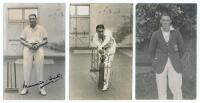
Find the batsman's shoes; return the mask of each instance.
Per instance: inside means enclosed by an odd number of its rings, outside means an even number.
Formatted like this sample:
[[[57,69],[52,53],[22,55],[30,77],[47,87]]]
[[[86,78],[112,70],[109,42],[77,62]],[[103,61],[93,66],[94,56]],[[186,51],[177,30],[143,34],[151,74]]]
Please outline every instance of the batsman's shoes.
[[[104,82],[104,85],[102,91],[104,91],[108,90],[108,82]]]
[[[20,91],[20,95],[24,95],[28,94],[28,89],[27,88],[23,88],[21,92]]]
[[[42,96],[46,96],[47,94],[44,88],[41,88],[43,89],[39,89],[41,90],[39,91]]]

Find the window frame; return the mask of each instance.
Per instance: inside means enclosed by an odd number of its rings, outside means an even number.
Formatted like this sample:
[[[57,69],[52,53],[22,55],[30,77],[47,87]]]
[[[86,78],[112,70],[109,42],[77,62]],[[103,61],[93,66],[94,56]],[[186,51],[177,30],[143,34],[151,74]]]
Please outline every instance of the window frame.
[[[88,17],[89,18],[90,17],[90,13],[91,7],[90,9],[90,4],[70,4],[70,14],[69,12],[71,18],[72,17]],[[79,6],[87,6],[88,8],[88,15],[78,15],[77,12],[78,11],[77,8]],[[71,15],[71,6],[75,6],[75,14],[73,15]]]
[[[25,10],[28,9],[37,9],[37,17],[38,19],[40,14],[39,13],[39,8],[37,7],[25,7],[21,8],[19,7],[17,8],[10,8],[6,9],[8,10],[7,17],[8,15],[8,23],[25,23],[29,21],[25,19]],[[12,9],[21,9],[22,11],[22,19],[20,20],[14,20],[10,19],[9,10],[11,10]]]

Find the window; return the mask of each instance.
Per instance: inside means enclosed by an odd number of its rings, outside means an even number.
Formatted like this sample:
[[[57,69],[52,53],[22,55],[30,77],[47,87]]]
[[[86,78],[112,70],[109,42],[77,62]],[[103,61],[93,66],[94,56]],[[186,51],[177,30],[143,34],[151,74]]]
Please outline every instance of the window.
[[[9,15],[9,20],[22,20],[22,9],[9,9],[9,14],[8,17]]]
[[[76,14],[75,11],[75,6],[70,6],[70,15],[75,15]]]
[[[89,15],[89,6],[77,6],[77,15]]]
[[[70,15],[73,16],[89,16],[89,5],[71,5],[70,8]]]
[[[8,22],[27,22],[28,21],[28,17],[29,15],[34,13],[35,14],[38,16],[38,8],[9,8],[8,11]]]
[[[70,47],[89,47],[90,45],[90,34],[89,36],[90,32],[90,4],[71,4],[70,7]]]

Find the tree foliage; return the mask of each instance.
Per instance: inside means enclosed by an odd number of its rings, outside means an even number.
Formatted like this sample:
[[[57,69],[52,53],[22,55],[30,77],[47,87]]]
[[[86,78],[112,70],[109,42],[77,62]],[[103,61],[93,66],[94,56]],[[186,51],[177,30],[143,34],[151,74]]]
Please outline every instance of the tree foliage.
[[[144,42],[149,40],[153,32],[154,32],[160,28],[160,18],[162,13],[165,12],[169,13],[171,17],[172,21],[172,25],[174,28],[179,30],[183,36],[195,36],[196,32],[196,21],[197,5],[195,4],[169,4],[163,3],[165,4],[138,4],[136,7],[136,39],[137,43],[139,43]]]

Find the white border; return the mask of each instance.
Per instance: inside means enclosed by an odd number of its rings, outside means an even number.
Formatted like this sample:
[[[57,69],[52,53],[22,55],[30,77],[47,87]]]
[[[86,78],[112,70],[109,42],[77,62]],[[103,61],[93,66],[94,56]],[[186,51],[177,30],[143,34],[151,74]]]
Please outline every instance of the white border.
[[[36,102],[41,103],[95,103],[93,102],[100,103],[109,103],[113,102],[120,103],[166,103],[175,103],[179,102],[184,103],[196,103],[200,102],[199,96],[200,90],[199,92],[200,80],[200,71],[198,70],[200,62],[199,56],[197,56],[197,82],[196,80],[197,86],[197,91],[196,100],[180,100],[182,101],[174,100],[135,100],[135,35],[135,5],[138,3],[197,3],[197,44],[199,44],[199,42],[200,36],[198,36],[199,32],[199,19],[198,21],[199,15],[199,11],[200,1],[196,0],[70,0],[22,0],[0,0],[0,9],[1,7],[0,14],[0,24],[1,22],[0,28],[1,38],[0,36],[0,41],[2,41],[0,45],[0,62],[1,68],[0,77],[0,81],[2,81],[0,87],[0,95],[0,103],[32,103]],[[111,100],[84,100],[69,100],[69,7],[70,3],[132,3],[133,5],[133,50],[132,77],[132,100],[119,100],[115,101]],[[66,9],[65,18],[66,16],[65,22],[66,20],[65,31],[66,49],[65,60],[66,64],[65,65],[65,100],[59,100],[61,101],[55,100],[7,100],[3,100],[3,91],[4,93],[3,87],[3,7],[4,3],[65,3]],[[200,45],[197,45],[197,55],[199,55],[200,47]]]

